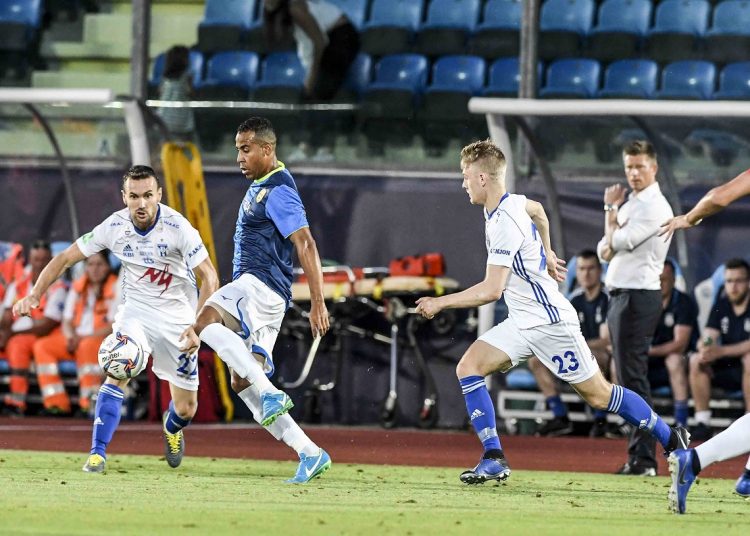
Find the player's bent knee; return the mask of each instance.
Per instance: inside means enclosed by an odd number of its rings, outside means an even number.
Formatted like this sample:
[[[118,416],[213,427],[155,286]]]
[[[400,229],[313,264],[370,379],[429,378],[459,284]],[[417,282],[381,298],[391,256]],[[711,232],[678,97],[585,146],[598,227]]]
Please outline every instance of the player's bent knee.
[[[174,402],[174,408],[179,417],[187,420],[192,419],[197,411],[198,404],[197,400],[183,400]]]
[[[220,312],[209,304],[206,304],[201,310],[194,325],[195,330],[197,335],[200,335],[204,328],[209,325],[215,323],[223,323]]]
[[[236,373],[232,370],[231,377],[231,388],[235,393],[239,393],[243,391],[252,384],[246,379],[241,377]]]

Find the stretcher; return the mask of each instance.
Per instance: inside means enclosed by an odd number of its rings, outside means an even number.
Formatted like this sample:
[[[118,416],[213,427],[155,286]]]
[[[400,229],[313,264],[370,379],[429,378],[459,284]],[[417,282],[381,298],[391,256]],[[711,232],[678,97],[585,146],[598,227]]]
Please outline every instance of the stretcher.
[[[404,352],[412,352],[425,382],[424,400],[419,416],[419,425],[425,428],[432,428],[438,421],[438,396],[435,382],[417,341],[416,332],[421,323],[432,322],[416,314],[414,303],[421,296],[437,296],[457,290],[459,285],[455,280],[445,277],[413,276],[387,276],[387,269],[373,268],[354,270],[346,266],[324,267],[324,278],[323,293],[331,320],[331,329],[327,337],[338,340],[342,337],[351,336],[372,340],[389,346],[389,388],[382,404],[380,419],[383,426],[389,429],[397,424],[399,410],[397,386],[401,357]],[[292,284],[292,314],[287,326],[292,337],[306,341],[310,339],[309,319],[310,294],[307,282],[298,281]],[[298,388],[306,383],[318,353],[320,338],[311,342],[301,371],[296,379],[289,381],[281,379],[281,386],[286,389]],[[338,381],[345,345],[333,344],[338,349],[333,376],[328,382],[315,381],[311,388],[313,395],[334,389]],[[382,316],[390,327],[387,333],[381,333],[358,322],[372,312]]]

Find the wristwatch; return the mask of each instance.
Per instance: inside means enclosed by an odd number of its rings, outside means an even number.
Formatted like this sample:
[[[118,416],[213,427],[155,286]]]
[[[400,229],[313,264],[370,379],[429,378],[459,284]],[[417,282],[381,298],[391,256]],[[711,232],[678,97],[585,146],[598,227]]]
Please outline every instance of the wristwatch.
[[[603,209],[604,207],[604,211],[607,212],[618,209],[617,208],[617,205],[609,203],[605,203]]]

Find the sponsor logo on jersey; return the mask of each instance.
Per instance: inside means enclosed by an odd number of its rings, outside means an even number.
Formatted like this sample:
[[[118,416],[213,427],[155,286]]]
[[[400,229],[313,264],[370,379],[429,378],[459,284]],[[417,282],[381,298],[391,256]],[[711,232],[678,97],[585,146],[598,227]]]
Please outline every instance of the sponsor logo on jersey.
[[[109,226],[111,227],[115,227],[122,226],[123,224],[122,222],[118,221],[112,221]]]
[[[256,197],[256,203],[260,203],[268,193],[268,189],[264,188],[260,190]]]
[[[188,258],[192,258],[195,255],[200,251],[202,250],[204,246],[203,243],[201,243],[188,253]]]
[[[160,257],[166,257],[167,255],[168,249],[168,245],[165,243],[159,243],[158,245],[157,243],[158,252]]]
[[[163,223],[166,225],[176,229],[180,229],[180,225],[177,223],[173,222],[169,220],[163,220]]]
[[[83,244],[87,244],[92,240],[93,236],[93,232],[89,232],[81,236],[81,240]]]
[[[164,271],[154,268],[147,268],[144,275],[139,278],[138,281],[148,278],[147,282],[159,286],[164,286],[164,289],[160,292],[160,296],[167,290],[171,284],[173,275],[169,271],[169,265],[165,265]]]
[[[251,204],[250,202],[247,198],[243,200],[242,206],[243,212],[247,213],[245,214],[253,215],[253,213],[251,209]]]
[[[123,249],[123,256],[131,258],[134,257],[134,253],[132,248],[130,244],[126,244]]]
[[[510,251],[506,249],[492,248],[491,247],[490,252],[491,254],[504,255],[508,256],[510,255]]]

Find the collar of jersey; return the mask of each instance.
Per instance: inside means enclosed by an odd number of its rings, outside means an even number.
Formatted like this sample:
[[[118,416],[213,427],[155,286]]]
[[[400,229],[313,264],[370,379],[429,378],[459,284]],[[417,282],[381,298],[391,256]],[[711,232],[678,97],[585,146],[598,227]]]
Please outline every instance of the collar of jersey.
[[[146,230],[142,230],[137,227],[131,220],[131,223],[133,223],[133,227],[136,233],[141,236],[146,236],[156,225],[160,217],[160,203],[157,209],[157,214],[152,225],[149,226]]]
[[[278,166],[262,177],[252,182],[253,185],[257,185],[269,179],[271,177],[270,176],[283,169],[285,169],[285,165],[282,161],[278,161]]]
[[[491,213],[486,213],[486,218],[487,220],[491,219],[491,218],[505,199],[509,196],[509,192],[506,192],[501,198],[498,204],[495,208]],[[486,208],[485,211],[486,212]]]

